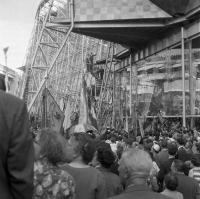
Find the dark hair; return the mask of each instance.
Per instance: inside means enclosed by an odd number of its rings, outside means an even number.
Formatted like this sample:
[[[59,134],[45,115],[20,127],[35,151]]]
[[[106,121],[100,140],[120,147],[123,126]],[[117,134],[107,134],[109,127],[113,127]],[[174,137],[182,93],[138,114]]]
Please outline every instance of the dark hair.
[[[178,159],[176,159],[173,161],[174,167],[175,167],[177,171],[182,172],[184,172],[184,162]]]
[[[194,145],[196,145],[196,148],[199,153],[200,151],[200,143],[198,142]]]
[[[161,147],[163,148],[167,148],[167,140],[165,139],[164,138],[161,142]]]
[[[113,163],[114,163],[115,159],[115,157],[111,149],[107,147],[107,146],[106,142],[105,144],[101,144],[97,149],[97,159],[101,164],[102,166],[106,168],[110,168]]]
[[[176,176],[174,174],[171,173],[167,174],[164,178],[164,180],[166,188],[172,191],[175,191],[178,185],[178,180]]]
[[[185,145],[186,143],[186,141],[183,136],[181,136],[177,138],[177,141],[179,145]]]
[[[65,137],[61,138],[63,137],[55,131],[51,129],[42,129],[40,133],[39,144],[41,148],[41,155],[42,155],[47,158],[48,161],[53,164],[57,164],[58,162],[62,162],[64,159],[64,150],[63,146],[64,140],[63,142],[64,138]]]
[[[134,141],[135,143],[136,139],[135,137],[129,137],[129,138],[125,140],[126,144],[130,146],[133,144]]]
[[[94,141],[88,134],[84,133],[74,133],[73,135],[78,143],[79,143],[76,149],[74,150],[79,153],[82,157],[83,162],[87,164],[92,161],[94,154],[95,150],[95,146]]]
[[[200,161],[198,157],[197,156],[193,156],[191,160],[191,163],[196,167],[200,167]]]
[[[167,145],[169,155],[175,156],[178,150],[177,144],[174,142],[170,143],[169,142],[168,147]]]

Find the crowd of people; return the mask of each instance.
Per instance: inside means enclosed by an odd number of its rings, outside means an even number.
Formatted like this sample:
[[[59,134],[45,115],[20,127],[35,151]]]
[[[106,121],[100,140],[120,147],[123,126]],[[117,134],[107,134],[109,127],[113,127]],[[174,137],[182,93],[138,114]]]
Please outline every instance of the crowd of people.
[[[67,139],[62,135],[57,133],[50,129],[44,129],[39,132],[35,139],[35,147],[38,152],[35,156],[35,160],[34,185],[35,185],[34,198],[60,198],[61,191],[68,198],[74,198],[78,199],[85,198],[89,199],[104,198],[114,198],[118,199],[135,198],[157,198],[188,199],[195,199],[200,198],[200,145],[198,132],[188,131],[180,132],[169,135],[147,135],[143,137],[124,134],[117,134],[112,131],[108,130],[100,136],[96,136],[90,132],[72,132]]]
[[[51,129],[42,129],[32,136],[30,132],[27,109],[24,102],[0,90],[0,139],[2,142],[0,146],[0,198],[5,199],[100,199],[108,198],[113,199],[145,199],[149,198],[164,199],[200,199],[200,134],[196,131],[178,130],[172,133],[166,133],[152,132],[142,137],[122,132],[117,133],[113,130],[108,129],[102,134],[95,135],[91,131],[87,132],[80,130],[84,128],[77,127],[66,136]]]

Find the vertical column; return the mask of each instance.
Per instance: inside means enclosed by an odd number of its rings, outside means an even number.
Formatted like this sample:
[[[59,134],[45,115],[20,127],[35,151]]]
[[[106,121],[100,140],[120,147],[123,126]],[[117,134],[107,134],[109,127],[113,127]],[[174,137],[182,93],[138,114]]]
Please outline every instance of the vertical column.
[[[194,120],[193,115],[195,115],[195,102],[196,86],[196,67],[193,66],[192,61],[193,63],[192,56],[192,42],[191,39],[188,43],[189,47],[189,85],[190,101],[190,108],[191,120],[190,127],[193,128],[194,126]]]
[[[183,121],[182,126],[185,127],[186,127],[186,113],[185,98],[185,63],[184,48],[184,29],[185,28],[181,27],[181,46],[182,62],[182,107],[183,105],[182,112],[182,123]]]
[[[113,108],[112,123],[112,127],[116,128],[115,127],[115,86],[116,88],[115,79],[115,65],[117,64],[113,64],[113,89],[112,98]]]
[[[132,130],[133,123],[132,120],[133,122],[133,118],[132,103],[133,99],[132,98],[133,83],[132,79],[133,81],[133,75],[132,60],[132,55],[130,52],[130,59],[129,57],[130,61],[129,59],[130,65],[130,110],[131,124],[131,128]]]

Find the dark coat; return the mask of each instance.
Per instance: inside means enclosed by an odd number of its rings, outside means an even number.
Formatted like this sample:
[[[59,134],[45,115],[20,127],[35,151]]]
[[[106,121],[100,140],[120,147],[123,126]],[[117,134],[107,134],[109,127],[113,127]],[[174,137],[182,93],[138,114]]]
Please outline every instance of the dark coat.
[[[200,188],[198,182],[194,179],[183,174],[176,174],[176,175],[178,179],[178,184],[177,191],[181,192],[183,195],[184,199],[200,199]]]
[[[27,112],[26,105],[19,99],[2,91],[0,91],[0,148],[0,199],[31,199],[33,190],[33,169],[34,155],[32,137],[29,131],[28,113]]]
[[[157,176],[160,189],[159,187],[159,191],[162,191],[163,187],[163,183],[165,175],[169,173],[171,170],[171,166],[175,158],[174,157],[170,157],[172,158],[169,158],[164,162],[160,165],[160,171],[158,172],[158,176]]]
[[[177,153],[177,159],[182,160],[184,162],[190,160],[191,158],[187,152],[184,147],[181,146],[178,150]]]
[[[170,198],[159,193],[154,192],[145,185],[134,185],[132,186],[131,186],[125,190],[126,191],[121,194],[110,198],[108,199],[170,199]]]

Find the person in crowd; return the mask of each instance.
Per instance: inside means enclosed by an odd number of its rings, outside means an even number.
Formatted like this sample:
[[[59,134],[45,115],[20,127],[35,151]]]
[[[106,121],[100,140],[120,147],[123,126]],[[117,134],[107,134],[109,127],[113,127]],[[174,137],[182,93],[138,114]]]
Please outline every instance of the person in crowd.
[[[0,198],[5,199],[27,199],[32,198],[33,190],[33,168],[34,160],[33,141],[31,133],[29,133],[29,126],[28,115],[25,103],[19,99],[15,97],[0,90],[0,138],[1,142],[0,149],[1,153],[0,158]]]
[[[153,192],[147,185],[147,180],[152,167],[152,161],[150,155],[145,151],[140,149],[134,148],[135,149],[130,149],[126,151],[122,154],[122,157],[119,163],[119,171],[120,177],[125,186],[125,191],[122,193],[116,196],[110,197],[110,199],[147,199],[151,198],[162,199],[169,199],[168,197],[163,195],[159,193]]]
[[[153,166],[151,172],[151,174],[156,175],[157,175],[157,174],[159,171],[160,170],[156,162],[157,157],[157,153],[158,154],[160,150],[160,146],[156,143],[154,143],[150,152],[149,153],[151,157],[153,162]]]
[[[184,162],[188,160],[190,160],[187,154],[187,151],[185,147],[186,141],[182,135],[181,135],[177,138],[178,148],[177,155],[177,159],[182,160]]]
[[[106,187],[107,197],[109,197],[120,194],[121,193],[123,189],[120,180],[119,176],[113,173],[111,169],[112,169],[112,165],[116,164],[115,163],[115,160],[116,158],[108,143],[102,142],[97,146],[97,151],[96,151],[94,159],[96,163],[96,168],[100,171],[101,171],[104,176],[106,184]]]
[[[173,173],[174,173],[178,180],[178,184],[177,191],[181,192],[183,195],[184,199],[199,199],[200,197],[200,188],[197,181],[194,179],[185,175],[183,171],[184,167],[183,169],[184,162],[178,159],[175,159],[172,164],[171,169]]]
[[[172,173],[169,173],[165,176],[164,181],[165,188],[163,192],[160,193],[164,195],[165,195],[173,199],[183,199],[183,194],[177,191],[176,191],[178,184],[178,180],[176,176]]]
[[[192,157],[191,162],[192,169],[190,170],[188,176],[193,178],[198,181],[198,182],[200,186],[200,161],[198,157],[197,156],[193,156],[195,157]]]
[[[185,145],[185,147],[187,154],[189,161],[193,155],[193,153],[192,149],[193,145],[192,141],[188,140]]]
[[[74,153],[70,153],[66,154],[66,142],[64,142],[65,139],[61,135],[50,129],[42,129],[39,135],[37,146],[38,152],[34,168],[34,186],[35,186],[33,199],[58,199],[56,198],[75,199],[75,183],[73,178],[68,172],[64,170],[59,167],[59,163],[66,161],[66,156]],[[71,157],[67,157],[68,160]]]
[[[92,160],[94,155],[95,149],[94,141],[85,133],[73,133],[70,138],[69,141],[70,145],[72,146],[74,150],[73,159],[71,163],[62,165],[62,168],[67,171],[74,177],[76,184],[76,199],[102,199],[106,198],[106,193],[105,180],[103,174],[95,168],[94,168],[88,165]]]
[[[165,139],[161,140],[160,145],[161,143],[161,150],[158,154],[157,157],[156,162],[159,167],[161,167],[161,164],[162,166],[167,159],[168,159],[169,155],[167,145],[167,141],[168,140]]]
[[[168,159],[163,162],[164,163],[160,165],[160,171],[158,173],[158,180],[160,188],[160,190],[161,192],[163,188],[163,184],[164,176],[171,171],[171,167],[172,163],[174,160],[177,153],[177,144],[174,142],[170,142],[168,145],[168,151],[169,155]]]
[[[192,155],[198,158],[200,162],[200,142],[198,142],[195,144],[196,150],[196,152]]]

